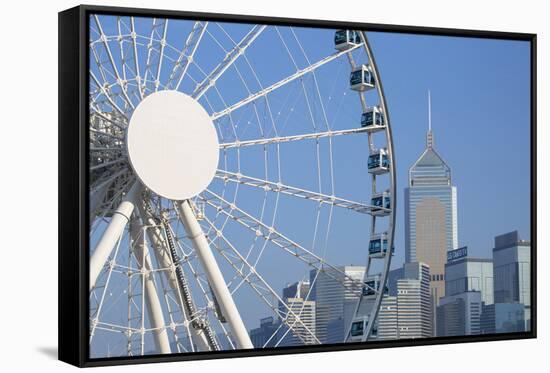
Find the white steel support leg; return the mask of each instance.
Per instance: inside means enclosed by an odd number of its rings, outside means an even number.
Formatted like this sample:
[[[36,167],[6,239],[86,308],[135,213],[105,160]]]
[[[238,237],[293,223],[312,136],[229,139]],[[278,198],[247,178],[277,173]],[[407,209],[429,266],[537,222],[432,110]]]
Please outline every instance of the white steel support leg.
[[[124,229],[130,218],[135,206],[136,197],[138,196],[142,188],[140,181],[135,181],[130,190],[127,194],[122,202],[114,213],[108,226],[97,245],[95,250],[90,260],[90,278],[89,289],[94,289],[97,278],[110,255],[113,249],[123,233]]]
[[[207,240],[193,212],[188,200],[185,200],[180,202],[176,203],[180,217],[186,232],[193,245],[207,277],[210,285],[216,297],[224,316],[227,320],[231,328],[238,347],[242,349],[254,348],[252,343],[236,306],[213,254],[210,248]]]
[[[153,334],[156,350],[160,353],[171,353],[171,350],[167,331],[165,327],[165,322],[160,301],[153,277],[151,260],[148,248],[143,239],[144,231],[140,233],[141,227],[137,224],[131,224],[131,232],[134,254],[139,267],[147,272],[141,274],[145,276],[144,283],[145,293],[144,295],[151,326],[154,329]]]
[[[173,265],[168,248],[166,244],[160,229],[150,214],[146,210],[142,200],[138,204],[138,208],[144,225],[148,226],[146,230],[149,241],[154,248],[154,250],[160,268],[173,268]],[[191,328],[191,338],[199,351],[209,351],[210,349],[207,339],[203,331],[199,329]],[[175,293],[177,297],[181,298],[179,287],[175,271],[163,271],[168,281],[169,285]],[[187,320],[191,320],[196,315],[189,315],[186,309],[183,305],[181,299],[179,299],[178,303]]]

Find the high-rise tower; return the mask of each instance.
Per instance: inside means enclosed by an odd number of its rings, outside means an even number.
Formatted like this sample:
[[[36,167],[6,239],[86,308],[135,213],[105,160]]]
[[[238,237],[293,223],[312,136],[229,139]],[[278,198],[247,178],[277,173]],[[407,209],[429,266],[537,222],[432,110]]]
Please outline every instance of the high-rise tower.
[[[434,308],[445,294],[445,278],[444,274],[447,251],[458,248],[457,219],[457,192],[456,187],[452,186],[451,169],[435,149],[431,123],[431,101],[429,96],[428,105],[428,130],[426,140],[426,148],[418,159],[409,170],[409,184],[405,191],[405,238],[406,262],[422,262],[429,265],[431,275],[430,288]]]

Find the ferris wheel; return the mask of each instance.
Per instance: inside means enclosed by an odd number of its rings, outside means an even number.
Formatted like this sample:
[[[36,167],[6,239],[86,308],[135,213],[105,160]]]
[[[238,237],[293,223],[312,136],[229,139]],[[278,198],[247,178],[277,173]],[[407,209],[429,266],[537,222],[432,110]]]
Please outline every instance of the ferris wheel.
[[[377,337],[376,317],[382,301],[393,249],[395,214],[395,167],[388,110],[375,60],[365,32],[123,16],[91,15],[89,22],[89,198],[90,226],[89,297],[90,353],[96,357],[212,351],[284,345],[290,339],[299,344],[323,344],[310,317],[316,283],[322,275],[354,295],[353,315],[341,337],[341,342],[364,341]],[[258,345],[249,337],[254,321],[269,313],[276,320],[269,336]],[[282,286],[309,274],[307,292],[299,297],[281,295]],[[341,266],[344,260],[366,265],[364,276],[352,278]]]

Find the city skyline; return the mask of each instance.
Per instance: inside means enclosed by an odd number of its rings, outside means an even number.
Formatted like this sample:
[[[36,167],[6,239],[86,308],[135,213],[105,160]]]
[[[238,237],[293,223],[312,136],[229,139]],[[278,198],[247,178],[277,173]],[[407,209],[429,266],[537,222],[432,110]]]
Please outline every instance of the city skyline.
[[[372,338],[377,340],[400,339],[521,332],[530,330],[530,241],[521,240],[517,230],[494,237],[493,257],[489,258],[480,258],[469,255],[467,246],[454,250],[447,257],[444,282],[446,293],[435,307],[430,295],[430,283],[432,279],[428,265],[420,262],[405,263],[402,268],[392,270],[388,279],[388,290],[383,299]],[[324,276],[317,291],[311,294],[310,282],[299,281],[282,289],[283,298],[303,305],[307,297],[309,308],[297,308],[296,312],[305,312],[305,320],[322,343],[338,343],[336,339],[330,338],[330,334],[335,335],[350,322],[358,298],[329,276]],[[269,341],[266,336],[280,329],[281,321],[269,316],[261,320],[261,326],[249,331],[258,343],[255,347],[268,347],[273,345],[259,343]],[[282,340],[280,346],[293,346],[302,344],[297,337],[301,332],[299,327],[296,336]],[[355,274],[365,273],[365,267],[356,266],[346,266]],[[314,312],[311,316],[311,309],[318,310],[317,299],[321,300],[321,307],[333,311]],[[350,341],[354,341],[354,329],[352,325]],[[315,273],[310,273],[310,279],[315,279]],[[270,319],[268,323],[264,327],[264,320]],[[288,329],[282,332],[293,334]],[[317,323],[321,314],[321,324]],[[515,253],[510,257],[511,250]],[[345,298],[344,293],[350,294]]]

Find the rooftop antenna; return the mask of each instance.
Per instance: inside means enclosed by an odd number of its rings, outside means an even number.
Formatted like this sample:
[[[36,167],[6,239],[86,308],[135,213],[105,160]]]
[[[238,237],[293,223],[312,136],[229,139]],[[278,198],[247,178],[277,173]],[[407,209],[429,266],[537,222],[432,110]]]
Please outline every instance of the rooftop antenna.
[[[432,149],[433,145],[433,137],[432,133],[431,116],[431,93],[429,89],[428,91],[428,124],[427,143],[427,147]]]

